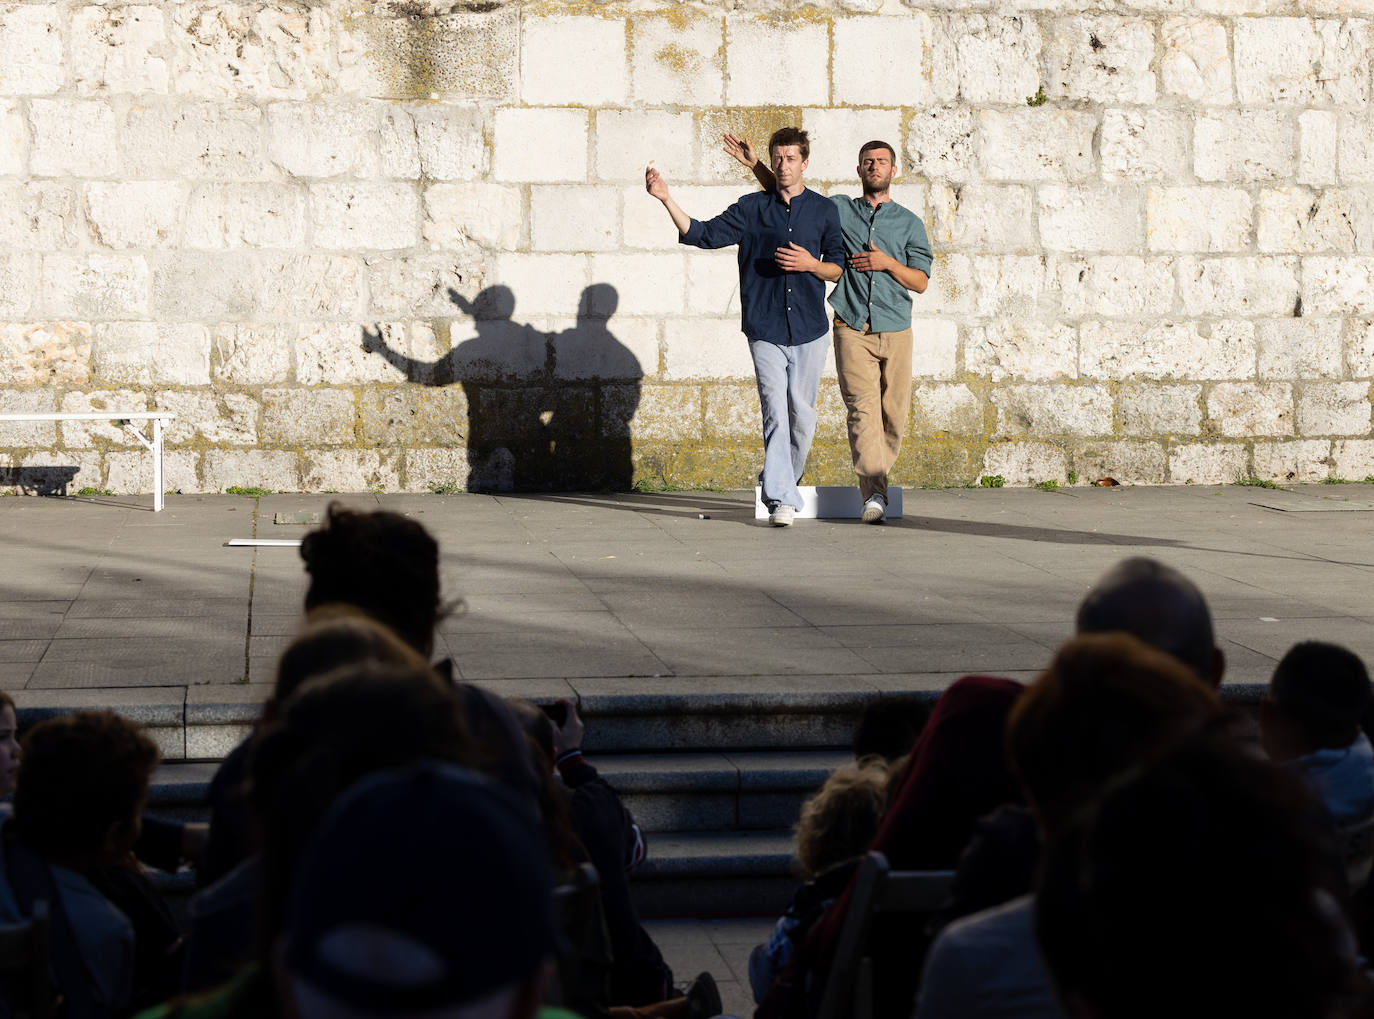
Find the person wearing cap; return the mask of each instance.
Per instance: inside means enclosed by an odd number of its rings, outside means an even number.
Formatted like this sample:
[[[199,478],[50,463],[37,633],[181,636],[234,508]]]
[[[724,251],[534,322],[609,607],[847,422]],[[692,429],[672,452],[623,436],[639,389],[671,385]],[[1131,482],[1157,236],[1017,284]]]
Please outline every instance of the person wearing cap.
[[[898,171],[895,150],[886,141],[872,140],[860,148],[857,170],[863,194],[859,197],[830,196],[839,214],[845,249],[844,270],[828,300],[833,309],[834,346],[839,385],[847,411],[848,437],[863,504],[862,519],[868,523],[882,523],[887,512],[888,474],[897,460],[910,406],[912,347],[912,293],[925,292],[932,267],[932,251],[922,219],[890,198],[890,186]],[[746,138],[725,134],[725,151],[751,170],[766,189],[775,188],[775,175],[757,156]]]

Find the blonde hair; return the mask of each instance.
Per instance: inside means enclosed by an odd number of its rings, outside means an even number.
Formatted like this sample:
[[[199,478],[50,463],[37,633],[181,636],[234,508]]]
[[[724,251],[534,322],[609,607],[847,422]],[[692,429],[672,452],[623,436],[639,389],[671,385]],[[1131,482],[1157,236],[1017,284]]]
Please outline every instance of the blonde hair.
[[[865,852],[876,834],[887,805],[888,764],[880,758],[868,757],[857,763],[844,765],[834,771],[816,794],[803,804],[797,828],[797,861],[803,876],[809,880],[836,864]]]

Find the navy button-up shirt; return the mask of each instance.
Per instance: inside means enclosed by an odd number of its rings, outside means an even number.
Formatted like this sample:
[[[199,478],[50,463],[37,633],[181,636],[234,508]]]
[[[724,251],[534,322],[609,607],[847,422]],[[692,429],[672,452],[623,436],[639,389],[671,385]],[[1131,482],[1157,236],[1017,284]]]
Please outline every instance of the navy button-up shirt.
[[[786,345],[806,343],[828,334],[830,321],[825,308],[825,282],[808,272],[788,273],[775,263],[775,250],[791,242],[843,268],[845,252],[838,213],[832,201],[809,189],[804,189],[787,203],[774,191],[747,194],[719,216],[705,222],[692,219],[688,232],[680,237],[680,243],[711,250],[737,244],[742,310],[742,330],[748,338]]]

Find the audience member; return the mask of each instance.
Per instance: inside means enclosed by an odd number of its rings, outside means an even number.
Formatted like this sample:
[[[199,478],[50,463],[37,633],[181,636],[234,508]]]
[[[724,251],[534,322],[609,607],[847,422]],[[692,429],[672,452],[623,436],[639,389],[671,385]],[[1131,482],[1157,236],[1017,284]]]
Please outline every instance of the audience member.
[[[1359,726],[1371,698],[1370,682],[1364,663],[1352,652],[1336,645],[1314,641],[1296,644],[1278,664],[1260,706],[1260,727],[1263,746],[1273,761],[1290,762],[1315,785],[1336,826],[1346,827],[1374,817],[1374,749]]]
[[[796,944],[804,942],[811,928],[834,899],[846,889],[857,863],[874,839],[887,805],[889,770],[879,757],[866,757],[858,763],[841,766],[831,774],[818,792],[803,804],[797,829],[797,864],[803,882],[766,943],[753,948],[749,961],[749,979],[755,1002],[761,1001],[791,958]]]
[[[138,727],[110,711],[76,713],[37,724],[26,736],[14,796],[14,814],[4,831],[4,870],[15,918],[30,915],[35,901],[48,901],[52,927],[53,975],[73,1017],[117,1015],[133,1001],[136,989],[135,933],[129,918],[98,889],[95,880],[103,868],[132,866],[131,851],[138,836],[149,781],[159,755],[155,745]]]
[[[1107,779],[1136,764],[1185,733],[1220,715],[1221,707],[1215,693],[1177,659],[1153,649],[1124,632],[1078,637],[1066,643],[1011,711],[1006,734],[1007,750],[1027,801],[1045,836],[1052,837]],[[916,1014],[919,1019],[1002,1017],[1021,1019],[1053,1019],[1061,1014],[1032,933],[1032,898],[1025,896],[955,922],[937,937],[925,962]]]
[[[1324,861],[1330,848],[1311,824],[1310,794],[1290,775],[1214,734],[1198,734],[1110,786],[1094,805],[1065,824],[1049,847],[1036,904],[1035,929],[1068,1015],[1101,1019],[1213,1019],[1218,1016],[1243,1016],[1247,1019],[1349,1019],[1370,1014],[1371,1000]]]
[[[0,803],[6,803],[13,794],[22,757],[22,749],[18,739],[18,729],[15,703],[8,693],[0,690]],[[0,810],[0,816],[5,815],[5,810]]]
[[[909,754],[931,713],[931,706],[915,697],[884,697],[866,704],[854,733],[853,750],[856,761],[876,755],[891,763]]]

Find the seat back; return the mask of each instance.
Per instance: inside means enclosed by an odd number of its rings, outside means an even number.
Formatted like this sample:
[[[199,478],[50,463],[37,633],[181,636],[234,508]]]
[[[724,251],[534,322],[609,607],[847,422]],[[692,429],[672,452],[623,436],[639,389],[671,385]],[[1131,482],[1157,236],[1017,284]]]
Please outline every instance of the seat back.
[[[47,901],[39,900],[33,904],[32,916],[26,920],[0,926],[0,1009],[9,1009],[4,1015],[32,1019],[51,1019],[56,1013],[56,994],[50,975],[51,946],[50,923]]]
[[[880,914],[907,914],[911,923],[919,924],[945,904],[954,875],[954,871],[892,871],[884,854],[876,851],[867,854],[858,870],[851,899],[829,969],[818,1019],[873,1019],[873,975],[868,943],[874,917]]]
[[[589,1000],[600,1000],[605,994],[598,994],[609,970],[611,956],[609,935],[606,928],[598,873],[591,863],[582,863],[573,873],[570,880],[554,889],[555,915],[563,940],[559,948],[555,984],[550,990],[548,1000],[550,1004],[567,1004]]]

